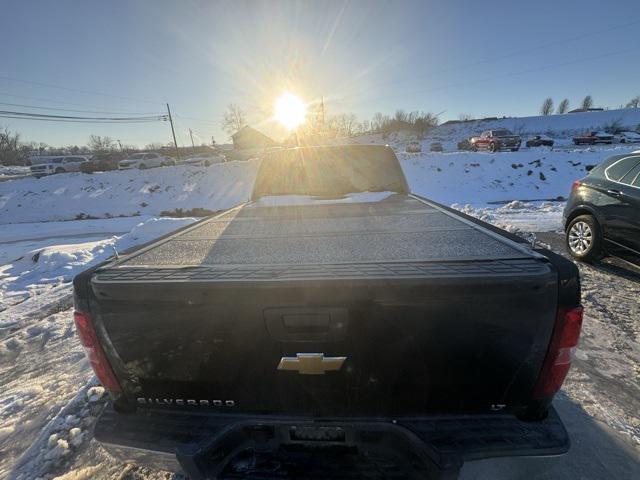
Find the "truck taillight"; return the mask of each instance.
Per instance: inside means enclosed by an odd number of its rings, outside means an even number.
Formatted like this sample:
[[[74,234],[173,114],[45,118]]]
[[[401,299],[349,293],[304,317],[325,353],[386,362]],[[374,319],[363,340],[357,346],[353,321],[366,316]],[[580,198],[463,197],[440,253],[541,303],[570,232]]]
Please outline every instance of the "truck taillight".
[[[558,311],[556,321],[549,348],[537,381],[533,394],[535,398],[549,397],[559,391],[570,368],[573,355],[578,343],[583,317],[583,307],[562,308]]]
[[[118,393],[122,391],[121,387],[117,379],[102,347],[98,339],[93,323],[88,315],[84,313],[76,311],[74,314],[74,321],[76,326],[77,332],[91,366],[98,379],[105,388],[113,393]]]

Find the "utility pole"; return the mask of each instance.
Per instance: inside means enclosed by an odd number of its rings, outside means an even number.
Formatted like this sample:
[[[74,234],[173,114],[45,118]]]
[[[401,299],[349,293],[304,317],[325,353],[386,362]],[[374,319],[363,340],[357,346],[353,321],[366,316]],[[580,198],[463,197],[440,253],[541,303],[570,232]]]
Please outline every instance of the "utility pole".
[[[193,136],[191,128],[189,128],[189,132],[191,140],[192,145],[192,149],[195,154],[195,147],[194,143]]]
[[[117,141],[119,145],[120,150],[122,153],[123,149],[123,148],[120,140],[118,139]]]
[[[325,115],[324,100],[322,95],[321,100],[321,119],[322,131],[324,134],[325,128]]]
[[[171,126],[172,133],[177,159],[179,162],[180,160],[180,155],[179,150],[177,144],[174,127],[171,114],[170,108],[168,103],[166,104],[167,106],[168,116]]]

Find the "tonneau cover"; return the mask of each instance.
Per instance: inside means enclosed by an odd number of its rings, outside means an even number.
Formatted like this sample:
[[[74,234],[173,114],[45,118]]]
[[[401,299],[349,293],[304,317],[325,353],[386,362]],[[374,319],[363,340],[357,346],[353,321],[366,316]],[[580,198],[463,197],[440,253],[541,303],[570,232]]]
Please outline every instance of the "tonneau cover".
[[[263,206],[259,202],[247,204],[207,220],[125,257],[107,267],[112,273],[101,280],[117,279],[113,267],[119,271],[152,267],[165,268],[196,267],[201,270],[226,272],[230,269],[261,269],[292,264],[299,268],[327,265],[378,265],[392,263],[409,263],[419,268],[423,262],[457,262],[480,261],[493,262],[500,266],[527,265],[536,254],[526,247],[480,227],[433,204],[412,196],[394,194],[380,202],[358,203],[326,203],[290,206]]]

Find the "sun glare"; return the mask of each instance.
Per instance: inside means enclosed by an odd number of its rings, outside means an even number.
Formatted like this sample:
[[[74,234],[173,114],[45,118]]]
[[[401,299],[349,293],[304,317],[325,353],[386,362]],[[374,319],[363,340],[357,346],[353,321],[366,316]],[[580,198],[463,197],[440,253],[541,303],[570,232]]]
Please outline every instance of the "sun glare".
[[[274,117],[279,122],[287,129],[292,130],[298,127],[305,119],[307,107],[303,101],[298,97],[288,92],[285,92],[276,100],[274,110]]]

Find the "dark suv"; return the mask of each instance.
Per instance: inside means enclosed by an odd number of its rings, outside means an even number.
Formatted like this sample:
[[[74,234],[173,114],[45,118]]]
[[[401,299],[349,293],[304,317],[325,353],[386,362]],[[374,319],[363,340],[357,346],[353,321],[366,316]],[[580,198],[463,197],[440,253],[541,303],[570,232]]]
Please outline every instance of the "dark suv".
[[[89,162],[87,162],[80,167],[80,171],[86,173],[91,173],[101,171],[109,171],[118,169],[118,162],[126,157],[125,154],[118,152],[110,152],[108,153],[102,153],[96,154],[91,157]]]
[[[591,170],[588,176],[573,183],[571,194],[564,211],[564,224],[566,235],[566,244],[569,251],[575,258],[585,261],[593,261],[607,254],[613,254],[638,263],[640,259],[640,152],[630,154],[613,156]]]

